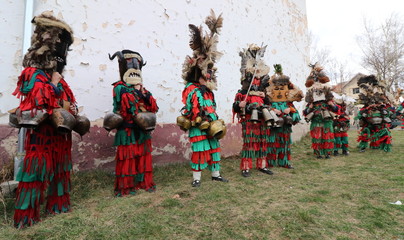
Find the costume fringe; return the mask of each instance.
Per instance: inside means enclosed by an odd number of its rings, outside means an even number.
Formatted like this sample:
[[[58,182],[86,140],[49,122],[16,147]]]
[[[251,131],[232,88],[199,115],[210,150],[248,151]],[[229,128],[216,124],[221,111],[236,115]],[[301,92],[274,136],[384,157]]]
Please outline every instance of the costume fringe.
[[[63,135],[57,134],[53,127],[43,123],[37,130],[27,130],[25,146],[26,154],[23,165],[17,176],[19,183],[17,190],[14,219],[15,226],[19,228],[32,225],[34,223],[40,221],[39,213],[40,211],[40,205],[43,201],[45,188],[49,184],[46,208],[47,212],[54,213],[67,212],[70,208],[70,200],[69,196],[70,188],[70,172],[72,167],[71,156],[71,134]]]
[[[320,121],[317,119],[315,119],[311,121],[310,132],[310,134],[312,138],[312,150],[313,148],[315,154],[318,155],[330,155],[332,150],[334,149],[334,140],[333,121],[331,120],[324,120]]]
[[[116,166],[115,170],[116,178],[114,187],[114,191],[116,196],[122,196],[130,194],[135,194],[135,190],[140,189],[144,189],[148,191],[153,191],[155,188],[155,184],[153,180],[153,176],[152,155],[151,156],[152,149],[151,140],[149,139],[142,144],[138,144],[122,145],[117,147],[116,162]]]
[[[242,130],[243,144],[241,154],[242,159],[240,165],[240,169],[243,170],[252,169],[252,163],[253,159],[256,159],[256,163],[258,163],[259,159],[263,158],[267,155],[268,143],[268,136],[270,133],[270,128],[265,125],[262,121],[257,123],[248,121],[241,122],[242,126]],[[256,165],[257,168],[261,168],[260,165]]]
[[[270,140],[268,148],[268,154],[266,158],[269,166],[272,167],[276,166],[281,167],[286,167],[292,163],[290,163],[291,157],[291,151],[290,146],[292,142],[291,139],[291,134],[292,130],[291,126],[285,126],[278,128],[273,128],[271,131]]]

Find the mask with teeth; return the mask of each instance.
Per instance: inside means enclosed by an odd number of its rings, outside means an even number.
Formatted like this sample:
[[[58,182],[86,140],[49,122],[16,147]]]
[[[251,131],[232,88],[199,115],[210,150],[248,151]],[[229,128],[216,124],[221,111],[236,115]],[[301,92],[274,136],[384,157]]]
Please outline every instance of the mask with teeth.
[[[143,59],[141,55],[137,52],[136,52],[129,50],[123,50],[117,52],[111,56],[109,55],[110,60],[112,60],[117,56],[118,56],[120,75],[121,80],[122,80],[127,83],[132,85],[141,84],[142,82],[141,70],[144,65],[146,65],[147,64],[143,62]]]

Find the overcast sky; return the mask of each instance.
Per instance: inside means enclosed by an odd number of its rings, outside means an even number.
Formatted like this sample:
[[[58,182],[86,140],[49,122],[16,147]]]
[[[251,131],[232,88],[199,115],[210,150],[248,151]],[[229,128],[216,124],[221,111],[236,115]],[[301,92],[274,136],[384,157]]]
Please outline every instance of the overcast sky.
[[[364,31],[363,18],[371,20],[374,26],[378,26],[393,13],[398,13],[404,20],[404,0],[306,0],[308,24],[309,29],[318,40],[318,48],[329,48],[332,56],[341,62],[348,61],[349,67],[353,74],[360,72],[370,74],[360,66],[361,57],[362,53],[356,41],[356,36]]]

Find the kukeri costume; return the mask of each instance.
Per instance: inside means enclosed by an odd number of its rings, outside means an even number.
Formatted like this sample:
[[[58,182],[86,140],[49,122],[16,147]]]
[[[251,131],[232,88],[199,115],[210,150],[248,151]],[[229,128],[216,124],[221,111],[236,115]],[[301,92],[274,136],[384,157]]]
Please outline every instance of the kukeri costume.
[[[14,220],[15,227],[20,228],[34,224],[40,220],[40,205],[44,200],[45,196],[44,192],[47,188],[46,205],[46,212],[53,214],[70,211],[70,172],[72,168],[71,149],[72,143],[71,132],[72,128],[82,135],[89,131],[89,121],[84,117],[77,116],[77,110],[75,98],[69,86],[60,74],[66,64],[67,49],[73,42],[73,32],[68,25],[52,16],[43,14],[33,18],[32,23],[36,25],[32,39],[32,45],[24,57],[23,64],[25,68],[22,72],[17,83],[17,87],[13,94],[21,99],[19,107],[10,117],[14,116],[17,121],[10,125],[28,128],[25,137],[25,155],[23,163],[17,177],[18,185],[16,196]],[[82,122],[79,118],[84,120],[86,126],[82,126]]]
[[[402,102],[398,105],[398,106],[396,110],[396,119],[397,125],[400,125],[400,128],[403,129],[404,129],[404,101]]]
[[[139,53],[129,50],[123,50],[115,53],[110,59],[118,57],[120,76],[120,81],[113,83],[113,110],[114,114],[108,114],[104,119],[104,127],[108,130],[117,128],[114,144],[117,148],[115,160],[116,160],[114,192],[116,196],[122,196],[130,194],[135,194],[137,189],[144,189],[150,192],[155,191],[155,184],[153,180],[152,153],[152,147],[150,131],[154,129],[156,122],[156,118],[155,113],[159,110],[155,99],[150,92],[143,87],[143,81],[141,73],[142,68],[145,64],[142,57]]]
[[[222,54],[216,50],[218,39],[218,32],[222,26],[223,19],[220,14],[217,18],[212,10],[211,15],[206,18],[205,22],[211,33],[202,34],[202,28],[189,24],[191,35],[190,46],[193,51],[193,56],[187,56],[183,65],[183,72],[182,76],[185,84],[185,88],[182,93],[182,102],[185,105],[181,111],[183,115],[177,118],[177,123],[184,131],[189,130],[189,139],[191,143],[192,152],[191,161],[191,166],[193,173],[193,178],[192,187],[199,187],[201,183],[201,171],[207,167],[212,173],[212,180],[227,182],[227,180],[220,176],[220,148],[219,139],[225,136],[226,130],[223,120],[220,120],[216,112],[216,104],[213,91],[217,89],[216,70],[215,63]]]
[[[390,129],[392,113],[390,106],[390,102],[387,96],[388,94],[387,90],[377,78],[373,75],[361,77],[358,81],[358,85],[360,89],[359,99],[359,103],[364,105],[360,110],[356,118],[359,122],[361,129],[357,140],[359,143],[358,147],[362,153],[368,147],[375,149],[381,149],[386,152],[390,152],[392,139]]]
[[[338,109],[338,107],[332,103],[333,97],[330,86],[326,83],[330,81],[323,70],[323,68],[316,63],[315,65],[310,65],[312,69],[307,79],[305,84],[308,89],[305,99],[307,103],[307,105],[303,113],[307,122],[311,122],[310,127],[310,134],[312,138],[312,149],[314,150],[314,154],[319,158],[326,157],[324,158],[329,158],[332,151],[333,151],[334,147],[333,115]]]
[[[276,113],[280,121],[272,126],[269,138],[269,142],[267,159],[270,166],[276,166],[288,168],[293,168],[290,162],[291,158],[291,151],[290,146],[292,142],[291,138],[292,126],[296,124],[301,120],[298,112],[292,103],[295,101],[301,101],[303,97],[303,92],[295,85],[291,82],[289,77],[283,74],[281,65],[279,64],[274,65],[275,70],[275,74],[270,78],[269,85],[267,88],[267,95],[271,104],[272,111]]]
[[[233,105],[233,115],[237,114],[238,121],[242,126],[242,134],[243,144],[241,154],[240,168],[242,172],[242,176],[247,177],[251,175],[250,169],[252,169],[254,159],[256,168],[267,174],[273,174],[268,168],[266,159],[270,130],[269,125],[265,122],[270,120],[264,118],[264,113],[270,114],[268,108],[269,103],[265,97],[265,87],[267,86],[269,78],[269,68],[261,58],[264,54],[266,47],[260,47],[252,43],[247,49],[243,49],[239,54],[241,57],[241,81],[242,87],[237,93]]]
[[[348,131],[350,127],[350,118],[348,113],[347,112],[347,103],[343,100],[345,99],[334,99],[337,106],[338,106],[338,110],[336,115],[333,120],[334,132],[334,140],[335,138],[334,147],[334,156],[337,156],[339,154],[339,150],[341,150],[343,155],[347,155],[349,154],[348,147],[349,147],[348,140]]]

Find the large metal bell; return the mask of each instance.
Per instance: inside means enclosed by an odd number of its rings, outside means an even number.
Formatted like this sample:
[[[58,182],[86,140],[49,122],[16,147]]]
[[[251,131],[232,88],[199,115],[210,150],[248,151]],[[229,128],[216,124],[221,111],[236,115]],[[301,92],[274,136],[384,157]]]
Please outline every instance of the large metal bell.
[[[323,120],[324,119],[331,119],[332,117],[329,111],[327,110],[322,110],[321,112]]]
[[[258,110],[256,109],[252,109],[251,117],[250,120],[255,123],[259,122]]]
[[[53,124],[56,128],[59,133],[65,134],[70,133],[73,129],[76,123],[76,118],[67,110],[63,108],[56,108],[55,110],[54,108],[51,118],[51,120]]]
[[[146,131],[151,131],[155,129],[156,125],[156,114],[151,112],[140,112],[135,116],[134,121],[140,128]]]
[[[180,115],[182,116],[178,116],[176,120],[177,126],[179,126],[181,130],[186,131],[191,127],[191,122],[187,117]]]
[[[19,124],[18,119],[16,113],[10,113],[9,116],[9,126],[16,128],[20,128],[21,126]]]
[[[285,122],[283,117],[279,117],[277,121],[275,121],[274,126],[275,127],[282,127],[283,126]]]
[[[208,121],[204,121],[200,123],[202,124],[199,125],[199,129],[201,130],[205,130],[209,128],[210,124]]]
[[[217,120],[210,122],[210,126],[208,130],[208,135],[214,137],[218,139],[220,139],[224,137],[227,131],[226,127],[223,120],[219,119],[220,120]]]
[[[73,129],[73,131],[77,132],[80,136],[82,136],[89,132],[90,126],[90,122],[88,118],[84,116],[76,116],[76,124]]]
[[[291,116],[287,115],[285,116],[284,117],[284,124],[287,125],[292,125],[293,124],[293,120]]]
[[[270,126],[274,124],[274,118],[273,116],[267,108],[263,108],[262,110],[262,114],[265,122],[267,126]]]
[[[24,111],[21,112],[19,108],[16,112],[18,122],[21,127],[28,128],[34,128],[38,127],[41,123],[49,117],[49,114],[44,110],[40,110],[36,109]]]
[[[111,112],[105,115],[103,122],[103,128],[107,130],[108,131],[110,131],[117,128],[123,123],[123,119],[121,115]]]

